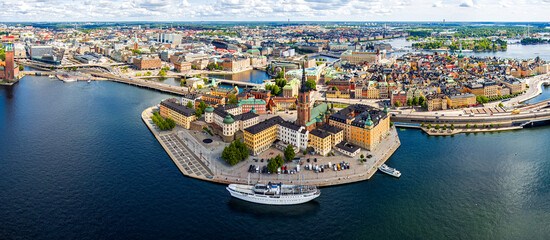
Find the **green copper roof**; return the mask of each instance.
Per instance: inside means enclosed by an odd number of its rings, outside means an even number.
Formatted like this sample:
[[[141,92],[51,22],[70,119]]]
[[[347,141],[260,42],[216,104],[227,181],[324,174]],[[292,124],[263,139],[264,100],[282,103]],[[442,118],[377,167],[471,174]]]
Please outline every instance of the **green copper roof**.
[[[311,110],[311,121],[307,123],[306,122],[306,126],[309,126],[317,122],[316,120],[321,114],[325,114],[329,108],[328,109],[328,104],[324,103],[322,103],[315,107]]]
[[[228,114],[228,116],[227,114],[223,121],[223,123],[227,124],[231,124],[234,123],[234,119]]]
[[[385,104],[383,112],[384,111],[386,113],[388,113],[388,109],[386,105]],[[370,118],[370,115],[369,116]]]
[[[373,125],[373,120],[372,122],[371,117],[369,113],[366,123],[365,121],[365,125],[370,127],[371,126]]]
[[[266,104],[265,100],[261,99],[256,99],[252,97],[253,98],[244,99],[240,100],[239,103],[241,105],[248,105],[259,104],[266,105]]]
[[[214,108],[210,105],[208,105],[206,109],[205,107],[205,112],[206,112],[210,113],[214,111]]]

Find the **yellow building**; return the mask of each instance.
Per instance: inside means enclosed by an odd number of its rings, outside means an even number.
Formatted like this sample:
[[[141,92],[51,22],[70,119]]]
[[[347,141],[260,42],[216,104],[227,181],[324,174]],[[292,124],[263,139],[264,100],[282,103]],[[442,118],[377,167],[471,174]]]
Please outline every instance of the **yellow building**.
[[[447,97],[443,94],[430,94],[426,96],[426,103],[428,111],[446,110],[448,105],[447,102]]]
[[[171,99],[168,99],[161,102],[160,107],[160,116],[164,118],[172,118],[176,124],[181,126],[187,129],[190,129],[190,123],[196,119],[195,110],[182,105],[174,98]]]
[[[383,111],[366,105],[355,104],[341,110],[329,117],[329,124],[336,127],[344,130],[343,138],[348,142],[368,150],[374,149],[389,133],[390,118],[386,108]]]
[[[474,94],[468,93],[463,93],[465,94],[460,94],[449,96],[447,96],[447,102],[448,108],[456,108],[470,106],[475,104],[476,102],[476,97]]]
[[[277,138],[277,125],[284,120],[281,117],[277,116],[264,121],[257,124],[248,128],[244,129],[244,142],[248,148],[252,151],[252,155],[257,155],[262,152],[270,148],[273,143]]]
[[[344,132],[343,129],[335,127],[335,126],[328,125],[324,125],[318,128],[318,129],[327,133],[330,134],[331,140],[331,147],[333,147],[337,144],[343,141]]]
[[[348,90],[341,91],[339,90],[328,90],[330,91],[326,91],[326,97],[329,98],[340,98],[349,99],[350,97],[350,91]]]
[[[324,156],[328,154],[330,152],[331,148],[331,136],[328,132],[322,131],[318,129],[313,129],[309,134],[309,146],[313,148],[316,154],[318,154]]]

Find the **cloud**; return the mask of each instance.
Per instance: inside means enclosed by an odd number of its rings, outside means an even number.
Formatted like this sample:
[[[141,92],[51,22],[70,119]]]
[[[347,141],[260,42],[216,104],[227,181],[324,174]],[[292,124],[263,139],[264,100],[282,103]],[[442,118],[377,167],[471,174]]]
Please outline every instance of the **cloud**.
[[[474,2],[471,0],[465,0],[458,6],[463,7],[474,7]]]
[[[296,20],[331,21],[414,21],[418,20],[427,21],[444,18],[448,19],[474,21],[484,20],[495,21],[547,21],[547,12],[550,12],[550,0],[414,0],[347,0],[120,0],[116,1],[106,0],[0,0],[0,7],[3,11],[0,15],[0,21],[123,21],[127,20],[146,21],[187,21],[192,20],[209,21],[275,21],[288,19]],[[432,10],[437,7],[437,11]]]

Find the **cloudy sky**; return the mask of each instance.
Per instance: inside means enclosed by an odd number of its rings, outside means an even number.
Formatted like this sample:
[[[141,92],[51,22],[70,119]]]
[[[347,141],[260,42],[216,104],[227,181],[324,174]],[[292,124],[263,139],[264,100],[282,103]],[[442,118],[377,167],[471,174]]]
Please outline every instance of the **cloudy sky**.
[[[289,19],[293,21],[440,21],[444,20],[449,21],[537,21],[550,22],[550,0],[439,0],[435,1],[423,0],[112,0],[0,0],[0,21],[10,21],[14,22],[25,21],[285,21]]]

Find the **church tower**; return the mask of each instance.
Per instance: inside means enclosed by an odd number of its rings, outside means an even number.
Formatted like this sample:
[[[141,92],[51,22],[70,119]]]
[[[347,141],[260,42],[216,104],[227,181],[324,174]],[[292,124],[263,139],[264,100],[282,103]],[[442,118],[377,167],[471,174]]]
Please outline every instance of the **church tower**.
[[[310,90],[306,84],[306,80],[305,63],[302,67],[303,70],[302,75],[301,85],[298,96],[297,113],[297,119],[296,124],[302,126],[306,127],[306,123],[310,122],[311,120]]]

